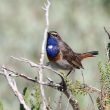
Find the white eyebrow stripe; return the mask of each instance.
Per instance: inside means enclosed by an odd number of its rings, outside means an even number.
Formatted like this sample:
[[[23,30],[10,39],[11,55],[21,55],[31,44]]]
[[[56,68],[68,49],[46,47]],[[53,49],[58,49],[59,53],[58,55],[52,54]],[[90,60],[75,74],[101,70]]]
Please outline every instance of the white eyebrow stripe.
[[[57,35],[54,33],[52,33],[52,35]]]
[[[53,35],[57,35],[57,33],[53,32],[54,33],[50,33]]]

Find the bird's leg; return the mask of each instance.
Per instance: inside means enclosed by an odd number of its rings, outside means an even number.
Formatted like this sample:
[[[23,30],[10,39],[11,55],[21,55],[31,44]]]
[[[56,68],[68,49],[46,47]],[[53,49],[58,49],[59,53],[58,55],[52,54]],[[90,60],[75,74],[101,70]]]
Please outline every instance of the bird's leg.
[[[66,77],[71,73],[73,69],[72,69],[67,73]]]

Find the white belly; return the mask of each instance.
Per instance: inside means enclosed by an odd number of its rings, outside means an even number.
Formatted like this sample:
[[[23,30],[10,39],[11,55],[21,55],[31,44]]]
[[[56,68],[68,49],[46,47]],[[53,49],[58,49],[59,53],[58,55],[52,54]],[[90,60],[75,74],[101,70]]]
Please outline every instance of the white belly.
[[[50,62],[49,65],[53,68],[58,69],[69,70],[73,69],[73,65],[72,67],[66,60],[60,60],[56,62]]]

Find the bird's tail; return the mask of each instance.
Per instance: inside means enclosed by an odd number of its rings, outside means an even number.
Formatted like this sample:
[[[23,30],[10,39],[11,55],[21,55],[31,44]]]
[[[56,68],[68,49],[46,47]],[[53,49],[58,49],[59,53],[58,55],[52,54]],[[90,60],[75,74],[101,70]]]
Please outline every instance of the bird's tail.
[[[98,55],[98,51],[91,51],[89,52],[88,52],[80,54],[79,55],[81,59],[82,60],[89,57],[93,57],[97,55]]]

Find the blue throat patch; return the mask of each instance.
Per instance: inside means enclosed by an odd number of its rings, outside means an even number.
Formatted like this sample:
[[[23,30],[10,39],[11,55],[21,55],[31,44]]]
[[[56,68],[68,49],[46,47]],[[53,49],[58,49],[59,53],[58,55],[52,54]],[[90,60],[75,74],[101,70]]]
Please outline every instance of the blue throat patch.
[[[58,43],[57,39],[55,37],[48,35],[47,41],[46,50],[48,56],[53,58],[56,57],[60,50],[59,51]]]

